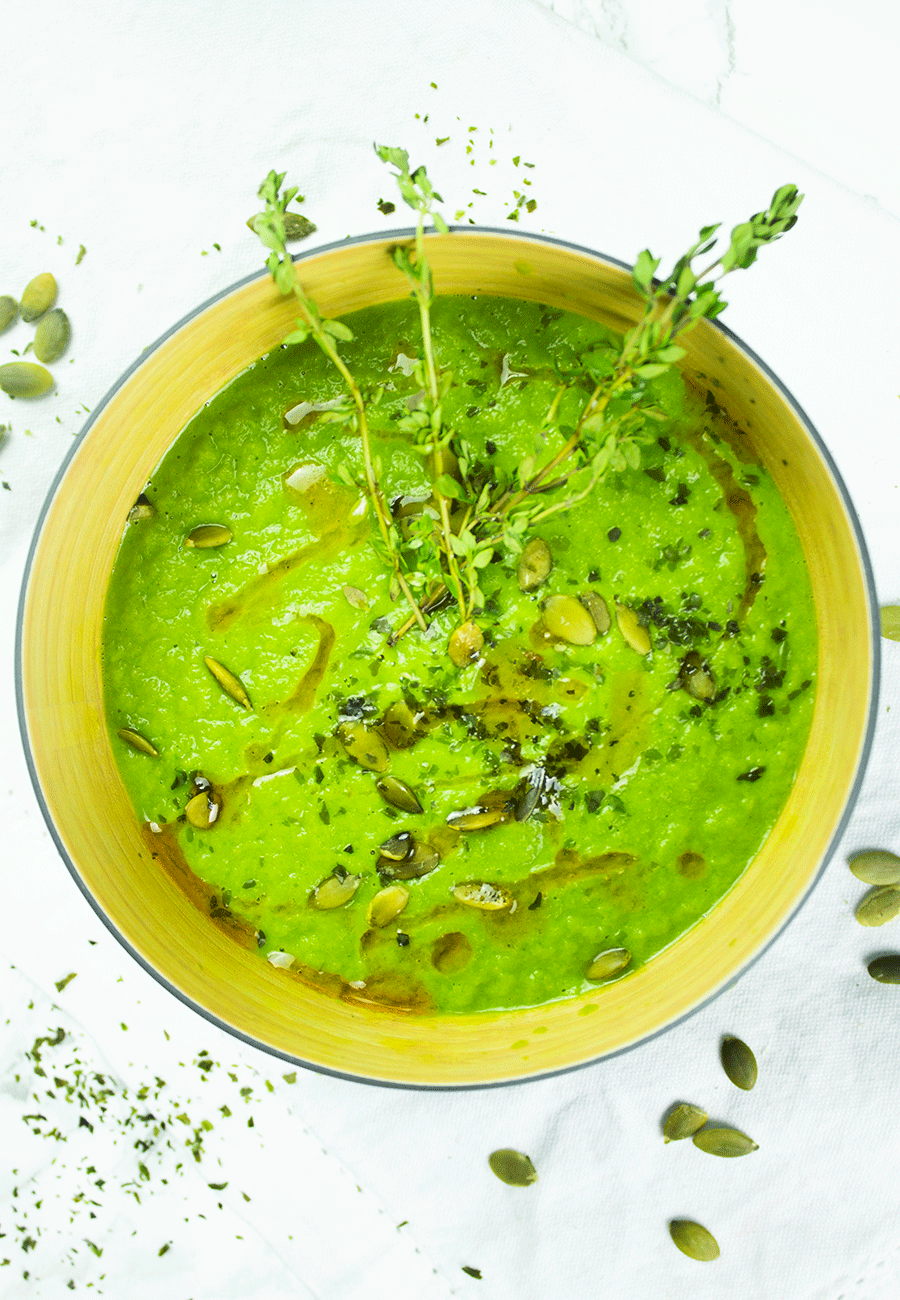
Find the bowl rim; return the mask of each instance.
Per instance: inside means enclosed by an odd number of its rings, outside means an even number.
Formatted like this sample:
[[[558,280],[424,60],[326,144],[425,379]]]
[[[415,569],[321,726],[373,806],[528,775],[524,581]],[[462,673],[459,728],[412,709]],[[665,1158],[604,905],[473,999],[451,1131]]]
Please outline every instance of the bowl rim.
[[[95,899],[67,851],[48,808],[38,776],[29,735],[23,680],[24,628],[33,565],[48,514],[69,467],[99,417],[145,361],[190,322],[232,294],[269,274],[265,269],[252,272],[208,297],[165,331],[125,369],[92,410],[61,463],[46,494],[32,534],[20,588],[15,627],[14,680],[19,731],[31,783],[47,829],[72,879],[99,919],[116,940],[161,987],[208,1022],[256,1050],[324,1075],[373,1086],[415,1091],[452,1092],[498,1088],[556,1077],[593,1066],[637,1049],[676,1028],[709,1005],[754,966],[794,920],[821,879],[853,814],[871,754],[876,724],[881,672],[880,624],[874,574],[861,523],[846,484],[820,433],[789,389],[753,349],[718,319],[707,323],[756,366],[803,427],[830,474],[846,514],[855,542],[868,605],[871,654],[871,669],[864,729],[853,779],[845,796],[843,807],[816,872],[785,917],[741,967],[682,1014],[639,1039],[586,1060],[538,1072],[474,1083],[422,1083],[371,1077],[309,1061],[264,1043],[218,1016],[178,989],[133,946]],[[590,247],[548,235],[481,225],[449,225],[450,235],[496,236],[514,243],[537,242],[582,255],[630,273],[632,265]],[[412,226],[350,236],[296,252],[291,261],[298,263],[354,245],[410,240],[417,233]]]

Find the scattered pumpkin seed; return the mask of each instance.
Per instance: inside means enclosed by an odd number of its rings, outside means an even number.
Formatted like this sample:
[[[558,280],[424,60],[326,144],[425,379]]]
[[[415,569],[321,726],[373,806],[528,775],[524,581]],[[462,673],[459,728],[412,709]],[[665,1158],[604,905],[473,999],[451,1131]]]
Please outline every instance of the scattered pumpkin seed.
[[[0,298],[0,334],[13,325],[18,315],[19,309],[17,300],[9,295],[2,295]]]
[[[377,860],[376,869],[383,880],[407,880],[421,878],[437,868],[441,861],[440,854],[428,843],[416,841],[411,854],[401,862],[382,857]]]
[[[400,885],[393,885],[382,889],[371,899],[367,911],[367,925],[377,928],[382,928],[387,925],[403,911],[409,900],[409,892]]]
[[[35,357],[42,363],[53,363],[63,355],[69,343],[71,335],[71,325],[68,317],[62,309],[54,308],[46,313],[39,322],[34,335],[33,348]]]
[[[348,756],[360,766],[367,770],[383,772],[389,764],[389,754],[385,743],[377,733],[360,721],[342,723],[338,730],[338,738]]]
[[[119,728],[117,734],[123,741],[136,750],[153,757],[159,757],[159,752],[152,743],[139,733],[129,728]]]
[[[227,695],[248,711],[253,710],[251,700],[239,678],[215,659],[205,655],[204,661],[208,669]]]
[[[580,593],[579,599],[590,615],[599,634],[604,635],[609,629],[611,625],[611,620],[608,607],[605,601],[598,593],[591,591]]]
[[[567,595],[553,595],[546,601],[543,612],[544,624],[550,635],[569,644],[584,646],[593,643],[597,635],[597,628],[591,615],[582,603],[575,597]]]
[[[674,1243],[682,1253],[695,1260],[707,1262],[717,1259],[720,1254],[719,1246],[712,1234],[704,1227],[696,1222],[685,1220],[672,1220],[669,1225],[670,1235]]]
[[[363,591],[353,586],[345,585],[342,588],[343,595],[351,606],[358,609],[364,609],[368,607],[369,602],[367,597]]]
[[[883,606],[880,611],[880,617],[881,633],[884,638],[900,642],[900,605]]]
[[[728,1078],[737,1087],[746,1091],[752,1090],[757,1081],[758,1069],[755,1057],[751,1049],[741,1040],[731,1035],[723,1039],[720,1050],[721,1063]]]
[[[486,882],[476,882],[463,883],[452,887],[451,891],[454,897],[464,905],[487,911],[499,911],[510,907],[513,902],[513,896],[506,888]]]
[[[856,919],[862,925],[869,927],[879,926],[895,918],[900,912],[900,887],[886,885],[877,887],[869,891],[860,902],[856,910]]]
[[[376,788],[384,800],[391,805],[411,814],[422,814],[424,810],[419,800],[412,789],[404,782],[390,776],[386,776],[376,783]]]
[[[415,848],[415,841],[409,831],[403,831],[391,837],[379,846],[381,856],[395,862],[401,862],[411,857]]]
[[[31,280],[23,291],[20,302],[20,309],[22,320],[27,323],[36,321],[53,306],[57,295],[57,285],[55,279],[51,273],[42,273]]]
[[[157,513],[155,507],[148,497],[142,493],[138,497],[135,503],[128,512],[127,518],[129,522],[134,522],[154,517]]]
[[[522,592],[536,589],[546,581],[552,566],[552,555],[546,542],[539,538],[533,538],[527,542],[520,555],[517,565],[517,580]]]
[[[310,905],[320,910],[330,910],[343,906],[353,897],[362,879],[361,875],[340,875],[332,874],[319,883],[310,894],[309,901]]]
[[[758,1149],[758,1145],[746,1135],[736,1130],[724,1127],[702,1129],[693,1136],[693,1144],[704,1152],[725,1158],[731,1158],[743,1156]]]
[[[421,735],[414,713],[404,701],[400,700],[393,703],[386,711],[381,723],[381,730],[388,743],[394,748],[400,750],[411,748]]]
[[[189,824],[198,829],[208,829],[217,821],[221,808],[221,802],[211,787],[201,790],[190,799],[185,806],[184,812]]]
[[[665,1142],[682,1140],[692,1136],[708,1121],[708,1113],[700,1107],[687,1103],[679,1103],[667,1116],[663,1126],[663,1133]]]
[[[690,651],[684,658],[680,666],[678,680],[682,688],[693,698],[703,701],[708,701],[714,696],[716,689],[716,683],[710,667],[696,651]]]
[[[585,978],[594,982],[604,981],[618,974],[628,966],[631,961],[631,954],[626,948],[614,948],[603,951],[590,963],[585,972]]]
[[[507,805],[499,805],[491,807],[483,807],[479,806],[450,813],[446,819],[448,824],[458,830],[468,832],[484,829],[498,824],[509,819]]]
[[[900,856],[886,850],[867,850],[852,856],[849,860],[850,870],[857,878],[867,884],[880,886],[897,884],[900,880]]]
[[[210,549],[222,546],[231,541],[233,537],[231,530],[222,524],[207,524],[195,527],[187,536],[184,543],[185,547],[201,549]]]
[[[0,365],[0,388],[10,396],[24,398],[35,398],[43,395],[53,387],[54,381],[50,372],[40,365],[21,361]]]
[[[648,654],[652,648],[650,637],[647,628],[641,625],[635,612],[627,606],[616,603],[616,610],[617,623],[626,643],[639,654],[644,655]]]
[[[432,965],[442,973],[456,973],[464,968],[468,963],[472,955],[472,946],[467,936],[460,932],[450,932],[439,937],[433,944],[431,954]]]
[[[449,640],[448,650],[449,656],[454,665],[461,668],[473,661],[479,653],[484,643],[483,634],[476,624],[470,621],[455,629]]]
[[[870,976],[878,982],[889,984],[900,984],[900,954],[890,954],[874,959],[868,963],[867,970]]]
[[[489,1156],[488,1163],[493,1173],[503,1182],[512,1186],[529,1186],[538,1180],[538,1174],[530,1158],[525,1154],[512,1149],[498,1149]]]

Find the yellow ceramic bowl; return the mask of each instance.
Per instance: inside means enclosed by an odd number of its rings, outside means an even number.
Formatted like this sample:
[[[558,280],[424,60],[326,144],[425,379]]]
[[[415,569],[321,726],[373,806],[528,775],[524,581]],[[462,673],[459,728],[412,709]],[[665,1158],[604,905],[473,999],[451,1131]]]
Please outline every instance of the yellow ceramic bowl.
[[[632,976],[571,1000],[535,1009],[460,1017],[420,1017],[343,1002],[290,980],[218,930],[150,855],[115,766],[105,723],[100,653],[104,599],[126,514],[164,453],[199,407],[259,356],[278,345],[293,323],[293,307],[262,274],[199,309],[134,365],[91,418],[51,493],[36,535],[22,602],[19,643],[19,689],[23,734],[38,794],[58,847],[91,904],[126,947],[160,982],[212,1021],[286,1059],[355,1078],[420,1086],[484,1085],[559,1071],[629,1047],[686,1015],[733,979],[781,928],[812,886],[849,812],[867,752],[877,671],[875,603],[864,547],[851,505],[826,451],[792,398],[752,353],[721,327],[703,323],[687,337],[685,368],[745,430],[792,511],[812,577],[820,644],[818,692],[808,749],[787,805],[758,857],[712,914]],[[624,330],[641,311],[627,269],[582,249],[547,239],[472,229],[428,237],[437,292],[514,296],[570,309]],[[406,296],[406,286],[387,254],[396,233],[341,243],[300,258],[304,284],[328,317]]]

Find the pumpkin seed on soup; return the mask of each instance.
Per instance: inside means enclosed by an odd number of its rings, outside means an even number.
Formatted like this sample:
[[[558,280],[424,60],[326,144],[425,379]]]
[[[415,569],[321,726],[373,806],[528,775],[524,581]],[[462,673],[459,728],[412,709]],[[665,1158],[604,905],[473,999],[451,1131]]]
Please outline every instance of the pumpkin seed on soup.
[[[360,884],[362,877],[358,875],[340,875],[333,873],[314,888],[309,898],[310,906],[322,910],[331,910],[345,905],[354,895]]]
[[[591,981],[599,982],[610,978],[618,974],[626,968],[631,961],[631,954],[626,948],[612,948],[600,953],[589,965],[585,973],[585,978]]]
[[[414,791],[404,782],[390,776],[386,776],[376,783],[376,790],[386,802],[410,814],[422,814],[424,810]]]
[[[448,652],[450,658],[454,665],[461,668],[472,662],[477,656],[483,646],[484,640],[483,634],[476,624],[470,621],[457,628],[452,634],[449,641]]]
[[[543,584],[549,574],[552,564],[551,552],[546,542],[539,538],[532,538],[524,547],[517,563],[517,580],[521,591],[530,591]]]
[[[510,907],[513,901],[513,896],[507,889],[487,882],[467,882],[452,887],[451,892],[457,900],[467,906],[486,911],[499,911]]]
[[[575,597],[567,595],[555,595],[548,598],[544,607],[543,616],[544,625],[551,636],[569,644],[584,646],[592,644],[597,635],[597,627],[593,618],[582,602]]]
[[[579,599],[590,615],[599,634],[604,635],[609,629],[611,625],[611,619],[608,607],[605,601],[598,593],[591,591],[580,593]]]
[[[499,1149],[490,1154],[488,1162],[493,1173],[503,1182],[512,1186],[529,1186],[538,1180],[538,1174],[530,1158],[525,1154],[512,1149]]]
[[[221,802],[210,787],[200,791],[187,801],[184,811],[188,822],[197,829],[208,829],[216,823],[221,809]]]
[[[627,606],[617,603],[615,608],[618,626],[627,644],[640,655],[647,655],[652,648],[650,637],[646,627],[640,624],[637,614]]]
[[[159,752],[152,743],[139,733],[129,728],[119,728],[117,733],[122,740],[136,750],[153,757],[159,757]]]
[[[669,1225],[670,1235],[675,1245],[687,1256],[698,1261],[709,1262],[719,1257],[720,1252],[718,1244],[713,1236],[705,1227],[693,1221],[683,1220],[672,1220]]]
[[[185,539],[184,545],[189,548],[206,549],[216,548],[224,545],[232,540],[233,535],[230,529],[220,524],[209,524],[196,527],[189,533]]]
[[[207,656],[203,659],[210,672],[226,694],[242,707],[247,710],[253,710],[251,700],[239,678],[228,669],[213,658]]]
[[[708,1113],[700,1107],[687,1103],[679,1103],[669,1114],[666,1118],[663,1126],[664,1142],[683,1140],[693,1136],[708,1121]]]
[[[385,743],[377,733],[362,722],[355,721],[343,723],[338,729],[338,738],[348,756],[360,766],[368,770],[381,772],[385,770],[389,763],[389,754]]]
[[[379,929],[387,925],[403,911],[409,900],[409,892],[404,887],[397,885],[392,885],[381,890],[373,897],[368,906],[367,913],[367,921],[369,925]]]
[[[900,856],[886,850],[867,850],[853,855],[849,860],[850,870],[856,877],[865,883],[878,886],[893,885],[900,882]]]
[[[755,1086],[758,1071],[755,1057],[751,1049],[738,1038],[729,1036],[724,1039],[721,1045],[720,1055],[723,1068],[727,1076],[734,1085],[748,1092]]]

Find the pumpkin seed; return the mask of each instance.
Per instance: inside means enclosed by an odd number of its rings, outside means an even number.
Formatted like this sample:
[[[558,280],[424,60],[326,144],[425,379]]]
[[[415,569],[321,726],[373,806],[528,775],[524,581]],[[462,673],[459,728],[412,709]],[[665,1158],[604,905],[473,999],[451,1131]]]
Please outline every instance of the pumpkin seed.
[[[348,756],[364,769],[381,772],[387,768],[389,761],[389,754],[385,743],[377,733],[360,721],[342,723],[338,730],[338,738]]]
[[[487,808],[479,806],[450,813],[447,818],[447,824],[458,830],[468,832],[484,829],[508,820],[507,805],[499,805]]]
[[[852,874],[865,883],[880,886],[897,884],[900,880],[900,856],[886,850],[867,850],[854,855],[849,860],[849,866]]]
[[[582,603],[576,597],[565,595],[550,596],[544,607],[543,614],[544,624],[550,635],[569,644],[584,646],[592,643],[597,637],[597,628],[591,615]]]
[[[430,844],[416,841],[411,854],[401,862],[384,857],[377,859],[376,869],[381,877],[386,880],[407,880],[421,878],[437,868],[441,861],[439,853]]]
[[[35,398],[41,396],[52,388],[54,383],[52,375],[43,366],[27,362],[12,362],[0,366],[0,388],[10,396],[24,398]]]
[[[468,963],[472,954],[472,946],[466,935],[460,932],[450,932],[437,939],[432,946],[431,959],[433,966],[442,973],[455,973],[463,969]]]
[[[247,710],[253,710],[251,700],[239,678],[229,670],[213,658],[206,656],[204,661],[208,669],[227,695],[240,705]]]
[[[364,609],[368,607],[368,599],[364,592],[358,588],[345,584],[342,588],[342,592],[349,604],[353,607],[359,609]]]
[[[667,1116],[663,1126],[664,1142],[682,1140],[692,1136],[708,1121],[708,1113],[700,1107],[687,1103],[679,1103]]]
[[[715,693],[716,687],[715,680],[709,666],[696,651],[690,651],[682,661],[679,671],[679,681],[682,688],[693,698],[704,701],[711,699]]]
[[[198,829],[208,829],[217,821],[221,808],[221,802],[211,787],[201,790],[190,799],[185,806],[184,812],[189,824]]]
[[[639,654],[646,655],[652,648],[650,637],[646,627],[640,625],[636,612],[628,607],[617,603],[616,608],[617,624],[627,644]]]
[[[407,831],[403,831],[383,842],[379,847],[379,851],[382,857],[386,858],[393,862],[402,862],[412,856],[415,848],[415,842],[411,834]]]
[[[900,606],[883,606],[880,611],[881,636],[891,640],[900,641]]]
[[[476,882],[463,883],[452,887],[451,891],[454,897],[464,905],[487,911],[499,911],[510,907],[513,901],[513,896],[507,889],[487,882]]]
[[[57,285],[55,279],[51,273],[42,273],[29,282],[22,294],[20,302],[20,308],[22,320],[27,323],[35,322],[48,310],[53,306],[57,295]]]
[[[153,757],[159,757],[159,751],[154,747],[152,743],[139,733],[129,728],[119,728],[117,733],[120,738],[133,748],[138,751]]]
[[[11,327],[17,318],[19,309],[17,301],[11,295],[2,295],[0,298],[0,333],[3,333],[7,328]]]
[[[599,594],[592,591],[580,593],[579,599],[590,615],[599,634],[603,635],[608,631],[611,625],[611,620],[607,604]]]
[[[746,1135],[736,1130],[724,1127],[701,1129],[692,1138],[694,1145],[704,1152],[725,1158],[731,1158],[743,1156],[758,1149],[758,1145]]]
[[[514,806],[514,817],[517,822],[523,822],[529,819],[537,806],[543,790],[546,779],[546,773],[543,768],[538,767],[532,770],[519,794]]]
[[[757,1080],[758,1070],[756,1059],[751,1049],[741,1040],[731,1035],[723,1039],[720,1050],[721,1063],[728,1078],[737,1087],[746,1091],[752,1090]]]
[[[128,512],[127,518],[129,522],[134,522],[154,517],[157,513],[155,507],[148,497],[142,493]]]
[[[601,952],[589,965],[585,973],[585,978],[591,981],[598,982],[608,979],[618,974],[627,967],[631,960],[631,954],[626,948],[613,948]]]
[[[538,1175],[532,1162],[527,1155],[512,1149],[499,1149],[489,1156],[488,1163],[493,1173],[503,1182],[512,1186],[528,1186],[537,1181]]]
[[[231,530],[222,524],[208,524],[195,527],[185,539],[184,545],[189,548],[206,549],[216,548],[224,545],[231,541],[233,537]]]
[[[377,928],[382,928],[387,925],[399,915],[407,905],[409,898],[408,890],[399,885],[393,885],[380,890],[370,901],[367,911],[367,925]]]
[[[310,905],[320,910],[330,910],[343,906],[353,897],[362,879],[361,875],[340,875],[332,874],[316,886],[310,895],[309,900]]]
[[[886,885],[877,887],[865,895],[856,909],[856,919],[862,925],[870,927],[879,926],[893,919],[900,911],[900,887]]]
[[[452,634],[449,641],[448,652],[451,661],[458,667],[464,667],[475,659],[483,646],[484,641],[483,634],[476,624],[470,621],[457,628]]]
[[[417,725],[415,715],[404,701],[396,701],[387,710],[381,722],[381,729],[388,743],[394,748],[400,750],[411,748],[419,738],[421,733]]]
[[[889,984],[900,984],[900,955],[893,954],[881,956],[868,963],[867,970],[870,976],[878,982]]]
[[[419,800],[412,789],[404,782],[390,776],[386,776],[376,783],[376,788],[384,800],[391,805],[411,814],[422,814],[424,810]]]
[[[541,586],[548,576],[552,565],[552,555],[546,542],[539,538],[532,538],[524,547],[517,564],[517,580],[521,591],[529,591]]]
[[[33,347],[35,357],[42,363],[52,363],[59,359],[65,351],[69,343],[71,335],[71,327],[68,317],[62,309],[54,308],[45,314],[39,323],[35,332]]]
[[[717,1259],[720,1254],[719,1246],[712,1234],[704,1227],[696,1222],[685,1220],[672,1220],[669,1225],[670,1235],[674,1243],[682,1253],[695,1260],[707,1262]]]

